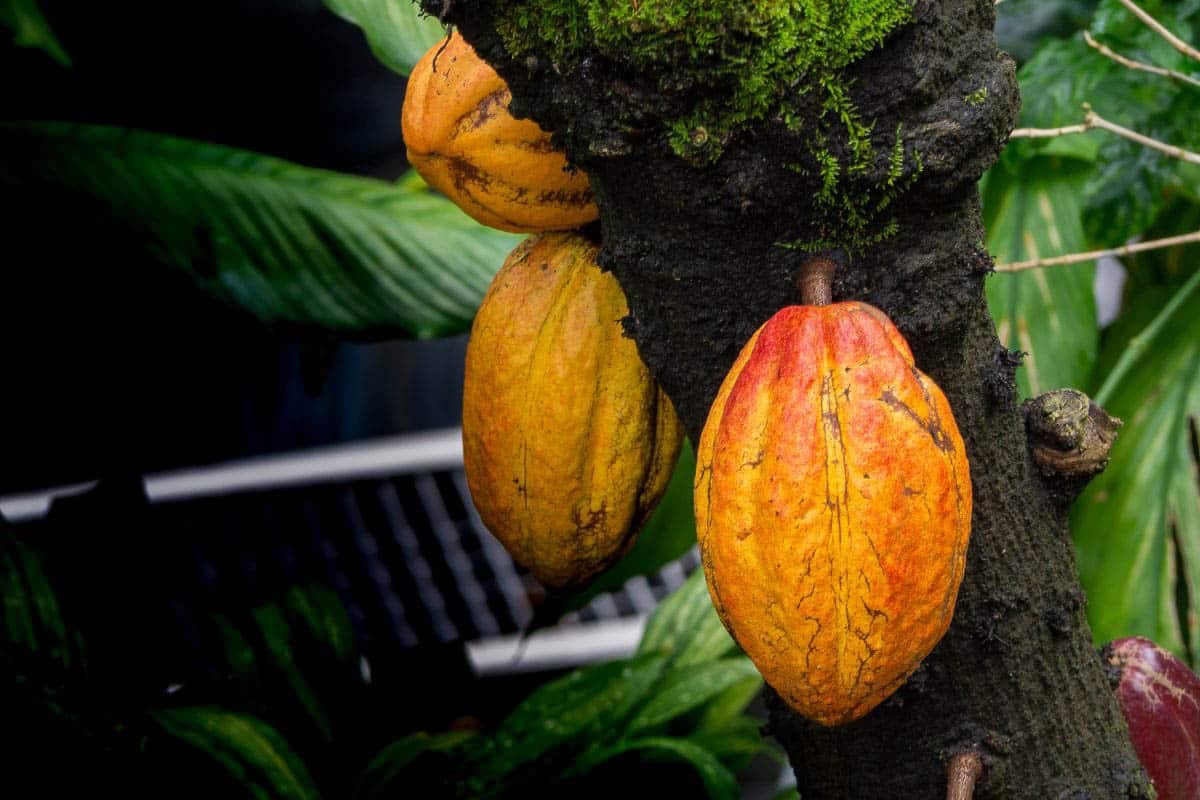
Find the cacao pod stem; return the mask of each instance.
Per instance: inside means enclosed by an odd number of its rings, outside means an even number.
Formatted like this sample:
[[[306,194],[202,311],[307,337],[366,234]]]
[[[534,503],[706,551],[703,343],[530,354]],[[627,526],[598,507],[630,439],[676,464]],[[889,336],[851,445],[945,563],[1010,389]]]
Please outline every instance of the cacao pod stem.
[[[947,767],[947,800],[971,800],[976,783],[983,773],[983,764],[980,755],[973,750],[959,753],[951,759]]]
[[[832,285],[838,264],[833,259],[823,256],[819,256],[807,260],[801,265],[799,283],[801,300],[802,304],[812,306],[825,306],[832,304]]]

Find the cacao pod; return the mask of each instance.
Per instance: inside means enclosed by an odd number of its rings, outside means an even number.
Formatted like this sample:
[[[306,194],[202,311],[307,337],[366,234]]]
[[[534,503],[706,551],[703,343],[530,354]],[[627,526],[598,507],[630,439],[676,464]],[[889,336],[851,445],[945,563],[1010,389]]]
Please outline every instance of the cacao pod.
[[[501,78],[456,31],[447,42],[436,45],[419,60],[409,77],[402,113],[402,128],[409,162],[429,184],[455,202],[463,211],[484,225],[512,232],[532,232],[575,229],[599,217],[586,173],[567,164],[564,154],[552,147],[550,136],[531,120],[516,120],[508,111],[511,94]]]
[[[1118,701],[1128,726],[1135,752],[1155,787],[1159,800],[1195,800],[1200,797],[1200,678],[1180,659],[1142,636],[1115,640],[1105,649],[1109,663],[1119,668]]]
[[[898,689],[940,639],[949,625],[963,572],[971,518],[971,482],[963,444],[946,398],[932,380],[916,369],[907,342],[883,312],[862,302],[792,306],[775,313],[747,342],[715,397],[698,447],[695,508],[702,559],[712,599],[723,622],[772,687],[799,713],[826,726],[846,723],[864,715]]]
[[[512,252],[490,286],[474,321],[467,350],[463,411],[464,459],[469,488],[483,522],[513,556],[547,587],[560,589],[582,585],[623,555],[667,487],[683,434],[670,399],[662,392],[641,360],[634,342],[624,335],[621,321],[628,313],[625,297],[615,278],[596,265],[597,247],[578,234],[546,234],[528,239]]]

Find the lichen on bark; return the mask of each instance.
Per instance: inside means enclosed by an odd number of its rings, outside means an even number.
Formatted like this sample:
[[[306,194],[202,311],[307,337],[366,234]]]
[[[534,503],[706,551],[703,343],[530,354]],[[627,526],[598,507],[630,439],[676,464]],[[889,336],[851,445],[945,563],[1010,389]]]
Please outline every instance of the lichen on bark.
[[[1149,793],[1087,628],[1063,507],[1037,472],[982,292],[991,261],[984,249],[976,181],[1001,150],[1019,108],[1013,64],[995,45],[993,0],[915,0],[909,20],[839,72],[839,84],[870,131],[871,156],[858,171],[841,173],[847,197],[869,197],[891,185],[891,204],[871,225],[894,222],[890,237],[862,237],[834,282],[834,300],[860,299],[885,310],[910,343],[919,369],[933,377],[951,402],[970,460],[975,499],[967,567],[951,629],[904,687],[865,718],[842,728],[822,729],[773,704],[772,729],[788,751],[803,797],[892,798],[945,796],[945,761],[965,749],[980,751],[987,771],[975,790],[977,798],[1138,797]],[[820,92],[784,92],[785,109],[732,127],[715,160],[682,158],[672,150],[668,123],[694,113],[704,91],[659,85],[669,70],[643,69],[588,39],[572,62],[558,61],[550,46],[506,41],[496,14],[518,0],[454,0],[448,16],[511,85],[514,112],[534,117],[589,173],[601,212],[601,263],[618,277],[629,301],[627,329],[695,441],[722,379],[745,341],[775,310],[796,302],[796,277],[806,254],[780,243],[836,244],[837,219],[820,200],[825,181],[808,136],[825,114]],[[849,137],[827,139],[824,147],[843,165],[855,162]],[[807,3],[713,3],[703,7],[797,9]],[[593,0],[545,0],[557,6],[589,7]],[[428,10],[439,12],[443,0],[425,0]]]

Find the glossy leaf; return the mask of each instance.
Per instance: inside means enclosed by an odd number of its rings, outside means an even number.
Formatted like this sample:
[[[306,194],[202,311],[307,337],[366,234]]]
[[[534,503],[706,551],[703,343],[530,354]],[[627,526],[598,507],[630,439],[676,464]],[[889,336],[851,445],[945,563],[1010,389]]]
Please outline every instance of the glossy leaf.
[[[987,299],[1002,345],[1028,354],[1017,374],[1021,396],[1033,396],[1054,388],[1084,385],[1096,355],[1098,334],[1093,284],[1094,264],[1086,263],[991,275],[987,284]],[[1012,160],[1003,161],[989,172],[983,191],[984,213],[989,252],[1001,263],[1073,253],[1086,249],[1079,199],[1086,168],[1085,162],[1040,156],[1020,163],[1020,173],[1014,172]]]
[[[428,49],[446,36],[446,31],[436,19],[420,14],[417,0],[325,0],[326,6],[335,13],[361,28],[375,56],[386,66],[403,75],[407,75]]]
[[[199,286],[271,325],[320,329],[347,336],[445,336],[467,330],[489,281],[520,237],[480,227],[445,199],[428,191],[314,169],[235,149],[138,131],[60,123],[0,124],[0,186],[15,194],[40,187],[81,194],[95,201],[100,211],[139,234],[164,263],[189,275]]]
[[[277,605],[267,604],[255,608],[252,613],[273,666],[279,675],[287,684],[291,692],[326,741],[332,740],[332,730],[328,714],[313,686],[297,665],[293,645],[294,633],[285,615]]]
[[[675,669],[656,691],[654,695],[638,712],[628,727],[629,733],[639,733],[663,724],[701,706],[736,684],[759,675],[750,660],[742,656],[736,656],[682,669]]]
[[[268,724],[250,716],[209,707],[192,707],[156,711],[152,716],[170,734],[203,752],[216,761],[249,791],[254,790],[255,795],[280,800],[318,800],[319,794],[308,770],[281,735]]]
[[[634,658],[586,667],[539,688],[506,718],[491,738],[489,752],[481,771],[491,776],[504,776],[520,765],[533,761],[554,749],[584,736],[616,735],[616,724],[625,719],[661,678],[666,660],[657,653]]]
[[[734,800],[740,796],[735,776],[714,754],[697,744],[686,740],[663,737],[646,737],[625,742],[589,755],[580,766],[585,770],[592,769],[609,760],[626,753],[641,752],[646,757],[686,762],[694,768],[704,784],[708,797],[714,800]]]
[[[82,647],[78,632],[67,625],[64,618],[58,595],[47,571],[44,556],[8,532],[6,524],[0,521],[0,602],[3,606],[0,618],[0,650],[17,651],[55,662],[69,670]]]
[[[763,735],[764,722],[748,716],[739,716],[719,728],[700,730],[688,736],[687,741],[699,745],[710,752],[728,766],[738,770],[744,768],[753,757],[761,753],[770,755],[781,764],[786,764],[787,760],[771,741]]]
[[[748,706],[763,688],[762,677],[756,672],[754,676],[742,680],[730,686],[707,703],[696,727],[697,731],[718,731],[740,719]]]
[[[682,586],[663,601],[649,619],[637,652],[641,654],[657,653],[671,660],[672,669],[712,661],[734,650],[736,646],[720,621],[712,605],[702,570],[697,569]]]
[[[390,744],[372,759],[362,774],[359,791],[356,796],[363,797],[377,797],[396,796],[404,791],[403,772],[425,753],[450,751],[472,738],[474,733],[461,731],[432,734],[421,732],[404,737]]]
[[[351,621],[341,600],[334,590],[320,585],[293,586],[284,597],[283,606],[305,629],[311,640],[337,660],[344,662],[353,658],[355,651],[354,633]]]
[[[597,578],[584,590],[569,597],[565,603],[568,610],[581,608],[601,593],[620,590],[632,577],[652,574],[668,563],[680,557],[696,544],[695,523],[693,511],[693,487],[695,467],[695,458],[690,442],[685,440],[667,490],[628,553],[612,567]]]
[[[1080,575],[1089,599],[1089,618],[1094,636],[1100,641],[1141,634],[1180,654],[1185,654],[1185,631],[1193,647],[1199,639],[1197,603],[1200,599],[1200,480],[1194,447],[1200,422],[1200,282],[1200,270],[1176,294],[1173,305],[1148,292],[1136,304],[1150,304],[1157,315],[1143,332],[1128,342],[1117,340],[1113,346],[1138,349],[1123,353],[1115,368],[1122,375],[1097,394],[1106,409],[1126,422],[1114,445],[1109,465],[1076,502],[1072,518]],[[1129,315],[1143,319],[1151,315],[1144,309],[1132,308]],[[1189,608],[1179,609],[1176,604],[1181,593],[1189,599]]]
[[[61,64],[69,66],[71,62],[69,57],[50,27],[40,7],[38,0],[0,0],[0,24],[12,30],[14,43],[19,46],[37,48],[42,50]]]

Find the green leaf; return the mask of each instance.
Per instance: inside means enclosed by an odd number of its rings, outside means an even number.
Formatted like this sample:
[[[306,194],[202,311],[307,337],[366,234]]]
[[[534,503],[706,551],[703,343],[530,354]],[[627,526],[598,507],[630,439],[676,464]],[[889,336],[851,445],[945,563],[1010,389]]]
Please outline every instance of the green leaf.
[[[436,19],[419,13],[419,7],[415,0],[325,0],[326,6],[335,13],[362,29],[375,56],[386,66],[403,75],[407,75],[419,59],[435,44],[446,37],[446,31]]]
[[[0,642],[6,642],[16,649],[54,661],[69,670],[76,654],[82,647],[77,631],[69,627],[64,619],[57,593],[48,575],[43,555],[9,533],[0,524],[0,600],[3,604],[3,625]]]
[[[396,796],[403,788],[403,776],[406,769],[422,755],[432,752],[444,752],[452,750],[473,737],[475,733],[464,731],[454,731],[431,735],[421,732],[404,737],[390,744],[372,759],[363,772],[357,797],[383,797],[389,794]]]
[[[70,58],[51,29],[36,0],[0,0],[0,24],[13,30],[13,41],[17,46],[41,49],[56,61],[65,66],[70,66]]]
[[[1094,264],[1086,263],[990,275],[987,286],[988,303],[1003,346],[1028,353],[1018,377],[1021,396],[1034,396],[1054,388],[1084,385],[1096,356],[1098,334],[1093,286]],[[989,172],[984,188],[984,212],[989,250],[1000,264],[1086,250],[1079,201],[1086,166],[1079,162],[1046,157],[1021,162],[1018,174],[1004,160]]]
[[[995,30],[998,42],[1002,48],[1020,62],[1028,61],[1037,48],[1050,37],[1070,36],[1089,22],[1097,0],[1008,0],[995,8],[997,16]]]
[[[637,652],[641,654],[657,653],[669,658],[673,669],[704,663],[720,658],[737,648],[720,621],[712,605],[702,571],[697,569],[681,587],[664,600],[649,619]]]
[[[284,597],[283,606],[305,629],[307,634],[313,641],[337,660],[343,662],[351,660],[356,652],[352,623],[340,598],[335,591],[325,586],[311,585],[307,586],[293,586]]]
[[[663,737],[646,737],[639,739],[623,742],[618,745],[594,752],[581,761],[579,768],[583,773],[622,754],[640,751],[644,757],[686,762],[693,767],[703,782],[709,797],[715,800],[734,800],[740,796],[735,776],[716,756],[701,746],[686,740]]]
[[[235,778],[250,785],[259,784],[268,791],[264,794],[255,794],[278,800],[318,800],[319,794],[308,770],[279,733],[269,725],[251,716],[208,707],[188,707],[153,712],[152,717],[171,735],[207,754],[221,765]]]
[[[1200,641],[1197,604],[1200,599],[1200,474],[1193,449],[1200,423],[1200,275],[1198,270],[1164,307],[1158,297],[1149,293],[1135,301],[1161,307],[1151,323],[1124,346],[1124,352],[1096,397],[1108,411],[1126,421],[1113,447],[1110,463],[1075,504],[1072,519],[1080,576],[1089,599],[1089,619],[1097,642],[1130,635],[1143,635],[1186,657],[1185,636],[1194,648]],[[1177,597],[1187,596],[1189,608],[1177,608]],[[1144,318],[1147,312],[1133,307],[1129,315]]]
[[[304,709],[317,729],[326,741],[332,740],[332,731],[330,721],[317,693],[297,666],[292,644],[293,632],[286,617],[280,608],[271,604],[255,607],[252,613],[260,631],[274,668],[286,682],[292,694]]]
[[[269,324],[319,329],[351,336],[444,336],[466,331],[492,276],[521,237],[480,227],[443,197],[379,181],[301,167],[284,161],[235,149],[138,131],[60,123],[0,124],[0,185],[16,195],[42,187],[83,194],[144,239],[164,263],[187,274],[201,287]]]
[[[705,707],[696,727],[697,731],[718,730],[739,720],[748,706],[762,689],[764,681],[757,672],[754,676],[735,683],[711,700]]]
[[[632,577],[652,574],[669,562],[680,557],[696,544],[695,523],[693,508],[693,487],[695,468],[695,458],[690,442],[685,439],[670,481],[662,499],[643,528],[631,550],[619,561],[580,592],[566,599],[566,610],[581,608],[601,593],[620,590]]]
[[[490,741],[490,751],[480,772],[492,777],[506,775],[518,766],[535,760],[554,749],[576,740],[581,750],[606,736],[616,737],[619,724],[649,692],[663,674],[666,659],[652,654],[629,659],[585,667],[540,688],[518,706],[502,723]]]
[[[628,733],[637,734],[665,723],[699,707],[736,684],[758,677],[758,673],[752,662],[742,655],[682,669],[673,670],[651,698],[638,712],[628,726]]]
[[[751,758],[761,753],[767,753],[783,764],[787,763],[786,759],[762,732],[763,722],[747,716],[741,716],[718,728],[699,731],[687,737],[687,741],[703,747],[732,769],[739,770],[745,767]]]

